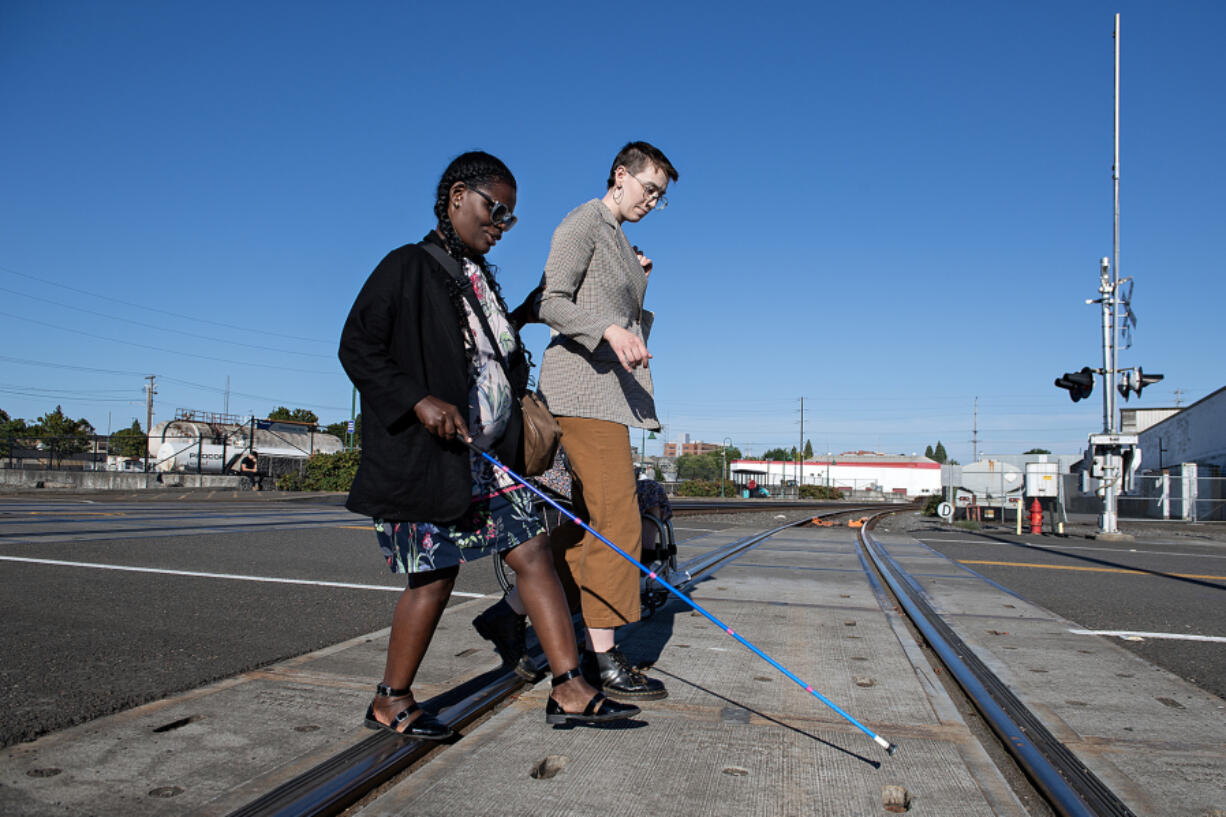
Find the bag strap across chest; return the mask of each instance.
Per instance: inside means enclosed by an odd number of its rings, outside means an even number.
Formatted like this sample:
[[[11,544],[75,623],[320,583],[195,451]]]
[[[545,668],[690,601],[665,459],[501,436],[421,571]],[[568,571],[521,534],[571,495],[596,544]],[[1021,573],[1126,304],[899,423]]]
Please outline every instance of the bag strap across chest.
[[[459,262],[440,247],[427,241],[418,244],[434,257],[459,286],[462,293],[481,325],[505,374],[510,379],[509,365],[503,355],[501,348],[485,313],[473,290],[471,282],[464,274]]]

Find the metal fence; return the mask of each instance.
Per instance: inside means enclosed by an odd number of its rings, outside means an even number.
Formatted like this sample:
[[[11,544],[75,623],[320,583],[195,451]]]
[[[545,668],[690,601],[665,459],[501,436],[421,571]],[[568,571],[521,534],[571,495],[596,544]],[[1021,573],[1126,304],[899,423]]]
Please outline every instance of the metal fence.
[[[1186,464],[1154,474],[1139,475],[1132,490],[1118,497],[1118,511],[1121,518],[1174,520],[1191,522],[1212,521],[1226,521],[1226,477],[1221,476],[1218,468],[1204,465]]]
[[[144,471],[144,460],[138,456],[126,457],[112,449],[110,438],[102,435],[63,437],[40,437],[36,438],[12,436],[0,438],[0,468],[19,469],[89,471]]]

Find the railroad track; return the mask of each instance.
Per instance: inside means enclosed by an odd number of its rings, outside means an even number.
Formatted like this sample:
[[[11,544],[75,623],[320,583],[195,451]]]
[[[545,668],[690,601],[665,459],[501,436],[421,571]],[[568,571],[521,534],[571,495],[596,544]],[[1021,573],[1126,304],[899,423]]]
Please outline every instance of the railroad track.
[[[862,563],[872,582],[880,587],[878,576],[909,620],[985,719],[1054,813],[1067,817],[1132,817],[1133,812],[1075,758],[972,652],[931,608],[917,582],[907,574],[872,535],[872,528],[880,519],[902,508],[882,511],[880,506],[843,508],[793,520],[730,543],[681,565],[691,578],[688,585],[783,530],[810,523],[815,518],[868,517],[858,532]],[[232,813],[228,817],[333,817],[440,747],[437,743],[401,739],[381,730]],[[483,675],[422,704],[457,730],[471,724],[521,690],[526,684],[508,670]],[[774,510],[775,505],[749,500],[751,510]],[[738,512],[746,508],[722,506],[718,512]],[[716,512],[711,503],[703,503],[705,512]]]

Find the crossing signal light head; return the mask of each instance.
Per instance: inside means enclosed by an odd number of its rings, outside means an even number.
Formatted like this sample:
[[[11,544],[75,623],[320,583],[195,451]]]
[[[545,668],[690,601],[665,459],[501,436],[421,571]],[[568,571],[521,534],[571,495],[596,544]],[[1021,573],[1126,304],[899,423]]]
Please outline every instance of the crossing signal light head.
[[[1163,374],[1145,374],[1140,366],[1136,368],[1121,372],[1121,378],[1117,388],[1126,401],[1130,391],[1139,397],[1144,387],[1164,379]]]
[[[1090,396],[1093,390],[1094,372],[1087,366],[1078,371],[1070,373],[1066,372],[1063,376],[1055,379],[1054,383],[1057,387],[1068,390],[1072,401],[1076,402]]]

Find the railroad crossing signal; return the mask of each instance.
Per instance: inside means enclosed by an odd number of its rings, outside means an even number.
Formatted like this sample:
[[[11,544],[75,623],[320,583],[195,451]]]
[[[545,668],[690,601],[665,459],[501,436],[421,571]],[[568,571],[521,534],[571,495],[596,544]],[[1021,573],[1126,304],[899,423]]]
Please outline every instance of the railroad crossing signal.
[[[1141,366],[1134,369],[1121,370],[1121,376],[1117,389],[1127,402],[1130,391],[1140,397],[1143,388],[1148,385],[1163,380],[1164,376],[1160,374],[1144,374]]]
[[[1055,379],[1054,383],[1057,387],[1068,390],[1072,401],[1076,402],[1090,396],[1093,390],[1094,372],[1087,366],[1076,372],[1067,372],[1061,377]]]

